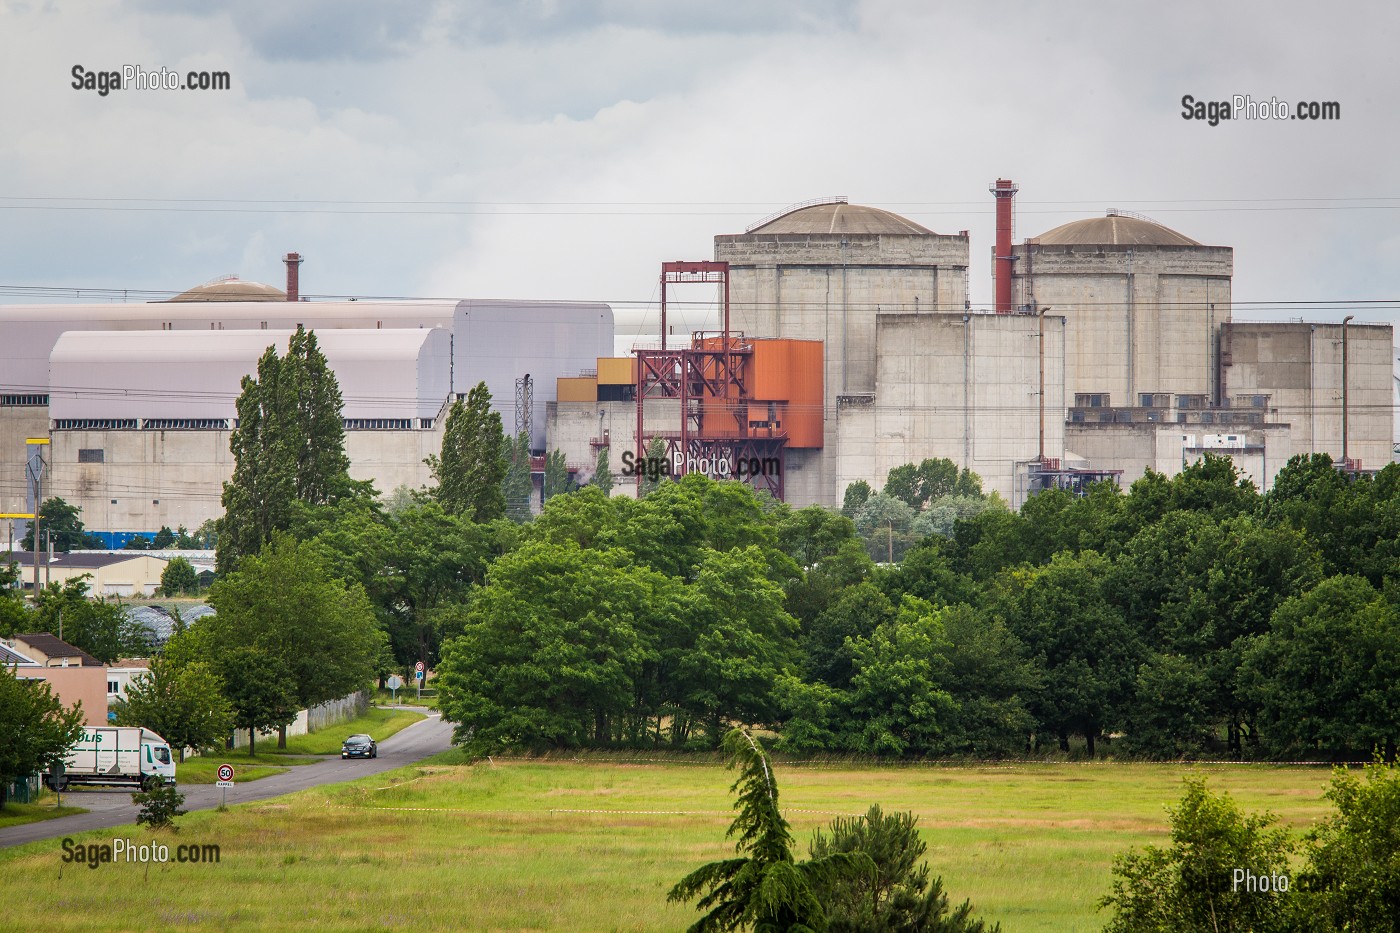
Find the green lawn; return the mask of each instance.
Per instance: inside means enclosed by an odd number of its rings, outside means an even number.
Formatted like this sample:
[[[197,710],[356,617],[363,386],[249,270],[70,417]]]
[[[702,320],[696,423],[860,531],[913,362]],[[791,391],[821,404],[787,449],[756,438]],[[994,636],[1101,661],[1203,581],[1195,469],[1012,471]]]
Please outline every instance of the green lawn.
[[[0,809],[0,828],[4,828],[88,812],[85,808],[72,806],[65,804],[61,809],[55,808],[55,796],[49,792],[44,792],[35,803],[23,804],[10,802]]]
[[[268,754],[287,755],[322,755],[339,754],[344,739],[353,734],[367,733],[377,741],[382,741],[415,722],[425,719],[424,714],[407,710],[391,710],[371,706],[364,714],[354,719],[305,735],[288,737],[286,750],[276,748],[276,737],[272,736],[265,747],[259,740],[260,750]]]
[[[691,906],[666,904],[668,886],[703,862],[732,855],[733,847],[722,838],[732,816],[728,787],[734,774],[711,762],[525,761],[497,758],[481,765],[428,763],[279,799],[187,815],[174,842],[220,844],[220,864],[153,866],[147,879],[139,866],[102,866],[102,871],[59,871],[61,850],[52,840],[0,852],[0,873],[26,879],[26,902],[55,930],[87,929],[92,917],[63,905],[103,903],[105,923],[114,928],[176,923],[183,929],[406,929],[679,930],[696,917]],[[916,767],[810,766],[778,762],[775,771],[784,808],[801,846],[836,814],[860,814],[872,803],[918,813],[933,869],[956,901],[970,896],[979,915],[1002,922],[1005,931],[1097,931],[1106,919],[1093,905],[1108,890],[1112,857],[1130,846],[1165,840],[1165,805],[1178,800],[1189,766],[1131,764],[1038,764]],[[1325,769],[1219,765],[1200,769],[1248,809],[1273,809],[1299,833],[1329,810],[1320,793],[1329,776]],[[146,838],[146,831],[124,827],[85,836]]]
[[[235,770],[235,783],[250,781],[286,771],[289,766],[309,764],[323,760],[317,757],[259,754],[251,759],[246,750],[225,750],[187,759],[176,767],[177,782],[181,784],[214,784],[217,780],[216,772],[219,765],[225,763],[232,765]]]
[[[398,705],[415,706],[433,709],[437,709],[437,689],[429,689],[425,691],[426,695],[420,698],[416,696],[416,689],[411,685],[400,688],[397,692],[397,699],[394,698],[394,693],[386,689],[374,691],[373,703],[384,706]]]

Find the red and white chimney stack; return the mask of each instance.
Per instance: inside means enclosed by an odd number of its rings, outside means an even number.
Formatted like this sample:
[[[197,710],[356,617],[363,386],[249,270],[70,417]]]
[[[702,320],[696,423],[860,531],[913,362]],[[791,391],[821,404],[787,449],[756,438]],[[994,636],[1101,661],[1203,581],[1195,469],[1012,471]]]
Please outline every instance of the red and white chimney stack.
[[[996,235],[994,259],[995,313],[1004,314],[1013,312],[1012,297],[1012,210],[1014,197],[1019,187],[1010,180],[998,179],[989,189],[996,200]]]

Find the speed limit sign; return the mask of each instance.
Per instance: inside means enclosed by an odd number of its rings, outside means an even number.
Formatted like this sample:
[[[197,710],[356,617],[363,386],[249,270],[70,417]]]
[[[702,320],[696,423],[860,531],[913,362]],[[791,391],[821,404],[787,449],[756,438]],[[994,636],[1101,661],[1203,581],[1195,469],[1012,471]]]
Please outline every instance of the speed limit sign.
[[[228,764],[221,764],[217,770],[217,777],[219,782],[232,782],[235,774],[234,768]]]

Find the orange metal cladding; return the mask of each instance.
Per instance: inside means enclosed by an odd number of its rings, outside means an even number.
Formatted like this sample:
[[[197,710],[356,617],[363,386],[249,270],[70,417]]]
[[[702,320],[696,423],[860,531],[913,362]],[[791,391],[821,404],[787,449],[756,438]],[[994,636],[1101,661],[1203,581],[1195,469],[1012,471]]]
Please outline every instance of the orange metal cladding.
[[[605,358],[599,357],[597,361],[597,382],[601,385],[631,385],[637,382],[637,365],[635,357],[615,358]]]
[[[754,339],[749,374],[750,397],[757,403],[776,402],[781,431],[788,436],[788,448],[822,448],[824,436],[823,342],[819,341],[784,339]],[[755,404],[750,407],[750,420],[757,409],[766,413],[766,405]]]
[[[740,412],[743,399],[738,382],[725,382],[725,395],[691,396],[699,401],[700,406],[698,431],[696,436],[708,438],[737,438],[747,434],[736,415]],[[724,348],[724,338],[720,336],[693,337],[692,348],[718,354]],[[711,357],[708,365],[704,362],[707,377],[719,383],[723,376],[717,365],[720,357]],[[730,346],[737,351],[741,347],[746,346],[746,342],[737,337],[729,337]],[[741,371],[746,362],[747,354],[734,356],[735,368]]]
[[[597,379],[593,377],[558,377],[557,382],[557,400],[563,402],[595,402],[597,398]]]

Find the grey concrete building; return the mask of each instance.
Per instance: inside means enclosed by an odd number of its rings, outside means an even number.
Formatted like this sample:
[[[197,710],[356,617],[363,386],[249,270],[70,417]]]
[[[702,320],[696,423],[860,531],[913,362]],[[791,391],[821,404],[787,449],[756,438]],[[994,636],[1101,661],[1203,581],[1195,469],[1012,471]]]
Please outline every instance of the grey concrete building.
[[[1204,394],[1218,401],[1217,362],[1219,327],[1230,320],[1233,249],[1206,245],[1145,218],[1112,211],[1106,216],[1075,221],[1055,228],[1012,248],[1013,293],[1018,306],[1034,312],[1047,307],[1066,318],[1066,395],[1106,394],[1114,406],[1136,406],[1144,395],[1163,393]]]
[[[732,327],[751,336],[822,340],[825,348],[825,447],[819,450],[789,452],[785,487],[792,502],[839,505],[844,487],[839,462],[884,463],[872,448],[865,420],[867,406],[880,404],[876,387],[880,352],[878,318],[883,314],[931,314],[966,310],[969,242],[966,232],[943,236],[889,211],[847,203],[843,198],[802,204],[750,226],[744,233],[715,236],[714,259],[730,263]],[[848,435],[841,430],[842,418],[855,417],[861,426]],[[883,474],[865,477],[883,482]]]

